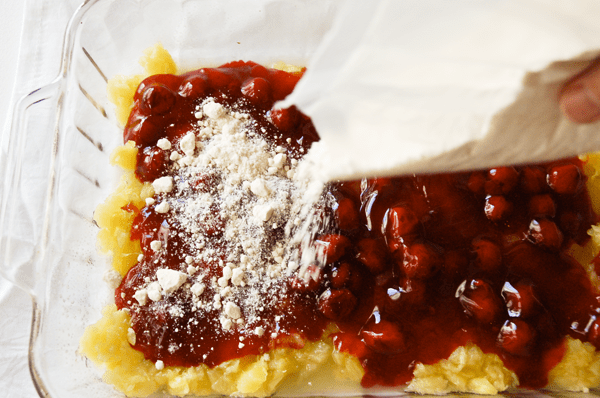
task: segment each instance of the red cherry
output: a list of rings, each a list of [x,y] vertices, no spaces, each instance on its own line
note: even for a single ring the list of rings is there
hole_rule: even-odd
[[[158,85],[166,87],[171,90],[176,91],[180,84],[183,77],[169,74],[156,74],[148,77],[142,81],[138,87],[134,96],[134,102],[138,101],[142,98],[143,94],[147,88],[154,85]]]
[[[502,314],[502,303],[499,297],[494,293],[492,288],[487,282],[477,279],[469,281],[464,281],[457,290],[456,295],[466,314],[474,318],[483,324],[492,324],[498,321]]]
[[[563,235],[557,225],[552,221],[547,219],[542,218],[540,219],[535,219],[531,221],[528,232],[528,239],[532,242],[538,245],[554,251],[559,250],[563,242]]]
[[[126,143],[131,140],[135,142],[138,147],[141,145],[138,141],[140,137],[139,138],[139,133],[141,126],[141,124],[147,117],[140,113],[139,109],[134,108],[131,112],[129,116],[123,133],[124,143]],[[154,145],[150,141],[147,145]]]
[[[377,177],[370,180],[373,189],[382,192],[386,189],[393,186],[394,182],[392,178],[386,177]]]
[[[298,125],[300,118],[300,112],[295,106],[291,106],[291,107],[283,109],[272,109],[270,112],[270,119],[273,124],[280,130],[285,132],[294,129]]]
[[[320,138],[311,120],[307,116],[300,114],[300,122],[299,126],[297,130],[293,136],[297,143],[302,143],[306,147],[310,147],[312,143],[319,140]]]
[[[307,268],[303,277],[296,276],[292,278],[291,283],[292,289],[302,292],[316,291],[320,287],[322,278],[322,270],[319,266],[310,264]]]
[[[157,115],[163,114],[169,112],[175,104],[176,100],[176,94],[166,86],[159,83],[146,86],[142,94],[140,105],[140,109],[143,114],[148,115],[152,114]]]
[[[473,252],[475,253],[476,257],[475,263],[478,268],[487,272],[496,272],[501,268],[502,262],[502,252],[500,246],[493,242],[485,238],[476,238],[472,243]]]
[[[419,222],[414,212],[410,208],[403,206],[398,206],[388,209],[384,217],[384,224],[387,230],[388,237],[393,240],[402,238],[416,231],[416,229]]]
[[[345,287],[347,283],[351,278],[351,271],[349,263],[344,262],[338,266],[333,268],[331,274],[330,278],[332,287],[337,289]]]
[[[349,316],[357,305],[357,299],[349,289],[327,289],[319,296],[318,303],[318,307],[320,311],[326,318],[334,320],[341,320]]]
[[[364,279],[359,268],[354,264],[343,262],[339,266],[333,267],[330,278],[332,287],[338,289],[346,287],[353,292],[357,292],[361,289]]]
[[[367,325],[360,333],[362,340],[368,348],[376,352],[389,355],[396,354],[405,350],[406,349],[404,336],[398,324],[383,320],[379,320],[379,322]]]
[[[337,201],[337,208],[335,208],[335,217],[337,222],[337,226],[343,231],[350,231],[358,228],[360,224],[359,219],[359,212],[356,205],[351,199],[347,198],[343,198]]]
[[[521,171],[521,177],[520,182],[521,188],[524,192],[532,194],[540,193],[544,191],[546,187],[546,174],[544,170],[540,167],[534,166],[524,167]]]
[[[560,194],[566,194],[571,195],[576,193],[581,186],[582,178],[579,168],[573,164],[569,164],[565,165],[552,167],[548,173],[547,180],[548,185],[556,192]]]
[[[270,113],[270,117],[271,121],[279,130],[284,131],[290,131],[296,127],[300,121],[300,112],[296,106],[292,105],[291,107],[283,109],[272,109]]]
[[[533,285],[522,282],[512,285],[508,282],[506,282],[503,287],[501,294],[505,302],[508,312],[511,317],[515,317],[528,318],[538,313],[541,309],[541,305],[534,293]]]
[[[267,103],[271,98],[271,87],[269,82],[263,78],[257,77],[248,80],[244,82],[241,88],[242,94],[249,99],[252,103],[258,104]]]
[[[429,243],[413,243],[405,247],[403,260],[400,264],[403,271],[408,278],[421,279],[425,279],[432,275],[441,264],[442,260],[438,249]]]
[[[280,70],[271,69],[269,72],[269,81],[272,82],[272,98],[275,102],[283,99],[292,92],[292,91],[302,75],[301,73],[297,74],[290,74]]]
[[[554,217],[556,213],[556,205],[550,194],[543,194],[541,195],[536,195],[531,197],[528,204],[528,214],[532,217]]]
[[[331,234],[327,235],[324,235],[320,237],[314,242],[317,250],[317,258],[326,264],[330,264],[337,261],[345,254],[346,250],[350,245],[350,240],[344,236],[336,234]]]
[[[152,181],[162,176],[167,169],[168,163],[168,157],[165,151],[157,147],[145,147],[142,151],[138,151],[137,159],[136,172],[137,177],[142,181]]]
[[[124,132],[124,142],[131,140],[135,142],[138,148],[155,145],[158,140],[164,135],[164,131],[156,117],[152,116],[145,117],[134,111],[132,111]]]
[[[195,129],[195,126],[193,122],[187,123],[182,123],[178,125],[177,123],[171,123],[167,125],[167,128],[165,128],[166,135],[164,138],[168,139],[172,143],[172,148],[176,148],[183,137]]]
[[[338,186],[341,192],[346,196],[358,202],[360,201],[361,185],[361,180],[354,180],[352,181],[344,181],[340,182]]]
[[[484,186],[486,182],[486,178],[484,172],[472,172],[467,183],[468,189],[475,194],[480,195],[484,195]]]
[[[422,306],[426,301],[426,285],[423,281],[404,278],[399,281],[398,285],[394,285],[387,288],[384,303],[384,307],[387,312],[401,314],[407,309],[413,309]]]
[[[588,341],[596,347],[596,349],[600,349],[600,320],[596,319],[595,319],[589,328],[587,333]]]
[[[157,240],[162,223],[164,218],[161,214],[154,211],[154,205],[143,208],[135,217],[130,234],[131,240],[139,240],[144,253],[149,252],[153,252],[150,246],[152,241]]]
[[[505,220],[512,211],[512,204],[503,196],[488,196],[486,199],[486,203],[484,209],[487,218],[491,221],[495,222],[499,222]]]
[[[387,242],[388,244],[388,248],[393,257],[397,262],[401,262],[403,258],[404,243],[402,239],[391,239]]]
[[[505,195],[511,192],[517,184],[519,180],[519,172],[513,167],[497,167],[499,168],[490,169],[488,173],[488,179],[485,183],[484,188],[487,195]]]
[[[247,61],[237,60],[238,61],[234,61],[228,62],[219,66],[218,69],[223,70],[229,69],[233,69],[237,68],[238,70],[241,69],[245,71],[247,68],[245,67],[251,67],[252,65],[256,65],[255,63],[251,61]]]
[[[530,325],[523,321],[518,319],[511,320],[507,320],[502,327],[497,338],[497,344],[505,351],[510,354],[518,356],[523,356],[529,354],[529,349],[535,338],[535,330]]]
[[[227,68],[202,68],[197,73],[205,75],[210,86],[215,89],[229,89],[230,85],[233,84],[239,84],[239,81],[236,83],[237,79],[229,73],[227,73]]]
[[[267,78],[269,75],[269,70],[265,67],[261,65],[255,64],[251,69],[250,74],[252,77],[256,77]]]
[[[393,186],[393,182],[391,178],[378,177],[376,178],[371,178],[367,179],[365,178],[361,180],[361,197],[367,196],[375,191],[379,192],[383,192],[392,186]]]
[[[206,76],[202,74],[197,74],[189,77],[182,83],[178,91],[179,95],[183,97],[197,98],[201,97],[205,95],[207,91],[209,86]]]
[[[359,241],[357,247],[357,253],[356,258],[365,265],[373,275],[379,274],[388,268],[388,263],[386,259],[387,250],[382,242],[378,240],[366,238]]]

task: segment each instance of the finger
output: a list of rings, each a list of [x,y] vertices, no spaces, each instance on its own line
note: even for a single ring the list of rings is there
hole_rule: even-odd
[[[600,120],[600,62],[594,62],[588,69],[565,85],[559,95],[559,104],[562,111],[571,121],[578,123],[589,123]]]

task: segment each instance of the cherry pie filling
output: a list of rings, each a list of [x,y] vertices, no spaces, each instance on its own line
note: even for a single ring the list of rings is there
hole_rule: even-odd
[[[152,361],[162,360],[166,366],[215,366],[225,361],[282,347],[301,348],[304,340],[317,341],[332,322],[338,327],[332,338],[337,349],[356,355],[365,370],[362,386],[396,386],[410,382],[416,363],[432,364],[448,357],[457,347],[473,342],[487,353],[499,354],[507,368],[515,372],[522,387],[540,388],[546,386],[548,372],[562,359],[566,335],[600,346],[600,302],[584,268],[567,254],[572,243],[582,244],[588,239],[587,230],[598,220],[591,207],[580,159],[572,158],[549,163],[460,173],[363,179],[328,184],[322,196],[321,217],[331,220],[312,243],[325,260],[309,266],[308,277],[300,278],[293,273],[278,277],[269,294],[274,295],[270,305],[254,309],[260,334],[235,325],[226,334],[217,309],[197,309],[188,290],[180,289],[162,299],[165,305],[139,306],[134,294],[161,267],[176,270],[185,264],[193,238],[187,229],[152,203],[141,209],[130,206],[125,209],[136,214],[130,238],[140,240],[144,254],[115,291],[116,307],[130,310],[136,338],[134,347]],[[148,183],[170,174],[168,153],[157,142],[165,138],[175,147],[195,126],[197,105],[207,98],[251,115],[255,133],[282,150],[288,159],[299,159],[319,138],[310,120],[294,108],[274,111],[273,104],[290,93],[301,76],[240,61],[179,75],[153,75],[142,82],[135,95],[135,104],[124,132],[124,141],[133,140],[138,148],[136,177]],[[217,203],[209,216],[199,220],[199,227],[211,240],[212,260],[197,265],[206,281],[203,294],[216,294],[210,281],[220,277],[228,257],[227,238],[222,234],[224,220]],[[190,178],[191,190],[213,193],[223,177],[216,173]],[[169,243],[163,262],[158,262],[151,243],[161,239]],[[268,239],[279,239],[286,234],[282,224],[272,229]]]

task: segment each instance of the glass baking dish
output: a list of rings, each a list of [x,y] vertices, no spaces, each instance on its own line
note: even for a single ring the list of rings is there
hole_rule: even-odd
[[[33,92],[21,100],[16,108],[9,139],[9,154],[4,164],[0,221],[1,274],[31,295],[34,309],[29,350],[30,371],[40,397],[62,398],[87,397],[103,398],[122,396],[102,381],[100,370],[78,353],[79,340],[85,328],[100,318],[102,308],[112,300],[112,293],[102,279],[110,261],[96,251],[96,227],[92,218],[95,209],[115,188],[120,172],[109,165],[109,154],[123,139],[106,94],[106,80],[113,75],[135,73],[137,60],[144,50],[160,41],[171,53],[182,70],[214,65],[238,59],[251,60],[266,64],[279,61],[305,66],[332,23],[339,2],[331,0],[256,1],[194,0],[91,0],[83,3],[71,20],[65,36],[60,74],[52,83]],[[504,395],[569,397],[590,396],[583,394],[519,391]]]

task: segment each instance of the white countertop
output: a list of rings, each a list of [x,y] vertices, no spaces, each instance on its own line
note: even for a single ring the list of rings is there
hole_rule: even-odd
[[[0,4],[3,10],[0,14],[0,35],[3,39],[0,42],[0,53],[3,54],[3,60],[0,64],[0,76],[4,77],[0,81],[0,92],[3,93],[0,97],[0,115],[2,115],[3,127],[7,126],[10,100],[16,75],[20,40],[26,1],[21,1],[1,0]]]

